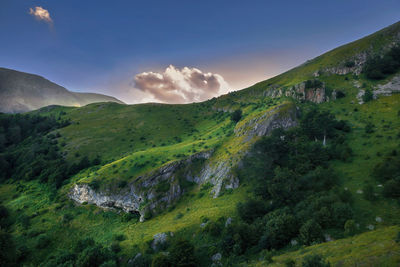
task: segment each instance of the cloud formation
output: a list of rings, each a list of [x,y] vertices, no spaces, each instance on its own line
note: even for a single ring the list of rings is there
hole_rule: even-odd
[[[31,8],[29,10],[29,14],[30,14],[36,18],[36,19],[40,21],[44,21],[47,23],[52,24],[53,22],[52,17],[51,19],[49,11],[39,6],[35,6],[37,7]]]
[[[218,74],[208,73],[204,73],[200,70],[196,68],[190,68],[186,67],[179,69],[172,65],[169,65],[163,73],[153,72],[144,72],[136,75],[134,79],[135,87],[141,91],[149,94],[156,100],[167,103],[186,103],[203,101],[221,94],[228,92],[229,86],[222,76]]]

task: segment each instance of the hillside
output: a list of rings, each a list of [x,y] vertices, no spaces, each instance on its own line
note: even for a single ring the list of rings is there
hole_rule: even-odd
[[[6,247],[10,252],[6,260],[15,264],[49,265],[102,266],[229,266],[301,265],[304,255],[318,254],[334,266],[373,265],[395,266],[399,265],[398,248],[400,213],[399,201],[400,97],[400,60],[398,50],[400,39],[400,22],[369,36],[333,50],[283,74],[245,89],[200,103],[181,105],[152,104],[126,105],[115,103],[95,103],[80,107],[49,106],[29,113],[24,117],[1,115],[0,120],[3,130],[0,134],[0,199],[4,218],[1,222],[4,240],[15,244]]]
[[[9,69],[0,68],[0,112],[9,113],[14,113],[25,112],[38,109],[45,106],[51,105],[74,106],[84,106],[90,103],[99,102],[114,102],[122,104],[122,102],[115,98],[99,94],[91,93],[82,93],[72,92],[42,77]]]

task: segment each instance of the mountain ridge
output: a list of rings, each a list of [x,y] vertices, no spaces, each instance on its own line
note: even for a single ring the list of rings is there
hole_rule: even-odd
[[[76,106],[83,106],[91,103],[100,102],[115,102],[120,104],[124,104],[123,102],[113,97],[95,93],[73,92],[39,75],[19,71],[5,68],[0,68],[0,112],[11,113],[20,113],[34,110],[51,105]]]

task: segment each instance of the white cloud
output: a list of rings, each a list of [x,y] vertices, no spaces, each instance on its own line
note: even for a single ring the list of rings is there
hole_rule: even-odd
[[[163,73],[153,72],[144,72],[136,75],[134,79],[135,85],[136,88],[148,94],[156,100],[168,103],[186,103],[203,101],[221,94],[228,92],[229,86],[222,76],[218,74],[208,73],[203,73],[200,69],[186,67],[179,69],[172,65],[169,65]]]
[[[37,20],[44,21],[50,24],[54,23],[53,22],[52,17],[51,19],[49,11],[39,6],[35,6],[37,7],[31,8],[29,10],[29,14],[30,14],[36,18]]]

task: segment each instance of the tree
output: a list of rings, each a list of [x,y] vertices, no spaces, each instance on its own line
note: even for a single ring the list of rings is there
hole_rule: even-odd
[[[238,213],[242,220],[248,223],[249,223],[253,222],[256,218],[261,217],[267,212],[267,210],[266,206],[263,201],[256,200],[252,199],[251,199],[242,204],[240,201],[237,205],[237,209]]]
[[[171,267],[174,265],[171,262],[169,256],[164,253],[160,253],[153,257],[151,266],[154,267]]]
[[[240,121],[242,117],[242,111],[241,109],[237,109],[232,113],[231,114],[231,120],[235,122],[236,123]]]
[[[194,246],[187,240],[181,239],[179,239],[172,243],[170,250],[170,255],[173,265],[173,266],[182,267],[192,267],[197,266],[197,262],[194,253]]]
[[[269,214],[270,218],[265,226],[265,231],[260,241],[260,245],[262,248],[273,249],[278,249],[283,247],[288,244],[291,239],[297,235],[298,229],[297,223],[295,218],[293,215],[282,213],[278,211]]]
[[[300,229],[300,237],[303,243],[307,245],[320,242],[323,240],[322,228],[321,227],[315,220],[311,219],[310,218]]]

